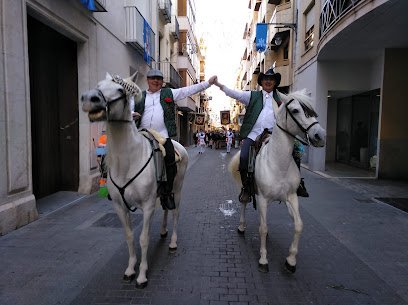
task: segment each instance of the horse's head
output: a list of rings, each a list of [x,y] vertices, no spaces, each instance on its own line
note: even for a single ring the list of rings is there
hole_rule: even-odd
[[[142,97],[142,93],[140,89],[136,84],[137,72],[128,78],[123,79],[118,76],[112,76],[108,73],[106,74],[106,78],[98,83],[96,88],[83,93],[81,97],[83,111],[88,113],[89,121],[101,121],[106,120],[111,121],[131,121],[132,117],[131,110],[132,106],[131,100],[139,101]]]
[[[311,104],[311,98],[307,95],[305,90],[300,90],[287,95],[280,94],[283,102],[279,109],[277,117],[277,126],[293,136],[298,136],[296,137],[306,144],[311,144],[316,147],[321,147],[325,145],[326,132],[317,121],[317,115]]]

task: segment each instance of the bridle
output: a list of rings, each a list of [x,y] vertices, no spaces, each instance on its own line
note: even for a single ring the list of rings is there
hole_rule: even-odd
[[[291,103],[295,100],[293,99],[289,100],[289,102],[285,103],[286,113],[286,122],[288,118],[288,113],[292,119],[297,125],[304,134],[305,136],[302,138],[300,138],[295,135],[294,135],[287,130],[282,127],[277,123],[276,124],[280,129],[292,137],[296,139],[302,143],[303,144],[309,146],[310,142],[308,132],[311,128],[313,126],[317,124],[320,124],[316,121],[310,124],[307,128],[303,127],[290,111],[288,107],[290,103]],[[317,117],[317,113],[310,116]]]
[[[121,86],[122,86],[125,91],[126,92],[122,94],[118,97],[114,99],[108,101],[101,90],[100,89],[96,89],[101,97],[102,97],[104,101],[106,106],[105,108],[107,119],[107,121],[114,122],[131,123],[135,121],[131,120],[114,120],[109,118],[110,114],[110,106],[114,103],[120,100],[125,99],[127,102],[127,96],[134,95],[138,94],[141,90],[136,86],[124,81],[120,76],[116,75],[115,75],[111,77],[113,81]]]

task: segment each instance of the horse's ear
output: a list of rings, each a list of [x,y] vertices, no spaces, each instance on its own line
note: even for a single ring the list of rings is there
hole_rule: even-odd
[[[138,73],[138,71],[137,71],[127,79],[130,79],[132,82],[137,83]]]
[[[278,91],[279,90],[276,90],[277,94],[282,102],[284,103],[287,102],[288,98],[286,94],[283,93]]]
[[[300,90],[299,89],[299,93],[310,97],[311,95],[311,93],[306,89],[308,88],[304,88]]]
[[[105,75],[106,80],[112,80],[113,79],[111,75],[107,72],[106,73],[106,77]]]

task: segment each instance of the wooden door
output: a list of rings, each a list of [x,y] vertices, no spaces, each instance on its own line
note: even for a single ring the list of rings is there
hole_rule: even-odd
[[[38,199],[59,191],[77,191],[79,180],[78,90],[77,57],[77,47],[76,43],[42,23],[32,17],[28,16],[27,26],[28,30],[28,42],[31,112],[32,165],[33,185],[34,196]]]

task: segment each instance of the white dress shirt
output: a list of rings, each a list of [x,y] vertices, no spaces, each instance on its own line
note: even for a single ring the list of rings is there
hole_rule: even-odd
[[[164,112],[162,107],[160,103],[160,94],[161,90],[153,93],[147,90],[146,92],[145,107],[144,112],[141,118],[140,128],[153,129],[159,132],[163,137],[168,138],[168,132],[164,122]],[[171,89],[173,96],[174,102],[181,100],[189,96],[193,95],[210,87],[208,81],[207,81],[185,87],[175,89]]]
[[[268,93],[262,89],[263,97],[263,108],[258,117],[251,131],[248,136],[250,139],[255,140],[258,135],[260,135],[265,128],[269,129],[271,132],[275,122],[275,117],[273,109],[273,103],[276,102],[273,97],[273,92]],[[233,98],[248,106],[250,102],[251,91],[243,91],[230,89],[225,86],[223,86],[221,90],[228,96]]]

